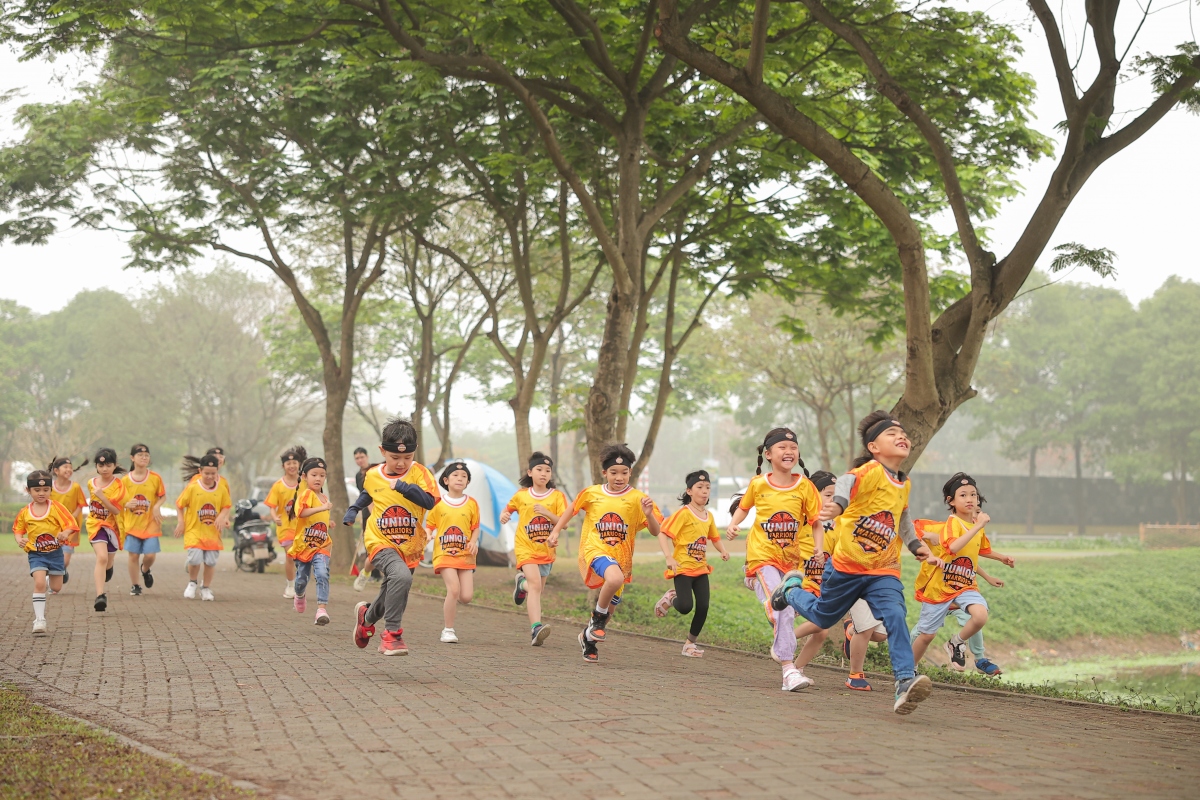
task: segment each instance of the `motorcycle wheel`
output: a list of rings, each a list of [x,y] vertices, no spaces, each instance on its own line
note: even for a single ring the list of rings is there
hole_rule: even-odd
[[[242,548],[234,549],[235,564],[239,570],[252,573],[256,571],[256,564],[254,560],[246,558],[246,551]]]
[[[258,559],[256,565],[256,572],[260,574],[265,573],[266,559]]]

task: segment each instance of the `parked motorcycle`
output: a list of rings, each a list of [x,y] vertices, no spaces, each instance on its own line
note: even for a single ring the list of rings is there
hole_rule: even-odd
[[[266,566],[274,561],[278,556],[274,546],[271,522],[262,519],[255,513],[253,504],[248,500],[240,500],[235,504],[236,512],[233,525],[233,550],[235,562],[240,571],[263,573]]]

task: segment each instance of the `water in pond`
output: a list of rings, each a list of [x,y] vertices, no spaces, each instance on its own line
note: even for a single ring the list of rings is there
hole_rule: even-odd
[[[1099,658],[1051,664],[1044,663],[1026,666],[1015,664],[1006,673],[1005,678],[1014,682],[1033,684],[1048,683],[1059,688],[1086,691],[1098,690],[1117,695],[1137,695],[1190,702],[1200,702],[1200,651],[1182,651],[1175,654],[1124,659],[1118,658]]]

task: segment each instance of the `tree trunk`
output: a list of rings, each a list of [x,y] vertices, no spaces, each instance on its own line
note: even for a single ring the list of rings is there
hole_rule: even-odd
[[[560,389],[562,378],[562,360],[563,338],[560,328],[557,345],[551,355],[551,363],[548,418],[549,430],[549,454],[553,464],[553,474],[557,480],[560,475],[559,427],[561,410],[560,405]],[[528,462],[519,466],[523,475]]]
[[[333,535],[332,563],[335,569],[348,568],[353,561],[356,547],[356,529],[340,525],[340,517],[349,506],[349,502],[343,458],[343,423],[350,392],[352,372],[344,364],[341,373],[345,376],[326,383],[325,421],[322,440],[327,468],[327,493],[333,508],[334,515],[329,529]]]
[[[1035,446],[1030,448],[1029,457],[1029,470],[1027,494],[1027,507],[1026,534],[1031,536],[1034,532],[1034,526],[1036,510],[1037,490],[1037,450],[1039,449]]]
[[[595,375],[585,407],[585,423],[590,476],[594,484],[600,481],[600,454],[605,445],[615,441],[621,409],[620,402],[634,314],[634,299],[632,295],[622,295],[614,284],[607,304],[604,331],[598,354]]]
[[[1175,495],[1174,502],[1176,514],[1176,524],[1182,525],[1187,523],[1188,510],[1187,495],[1187,461],[1185,456],[1181,456],[1179,460],[1178,473],[1175,488]]]
[[[1075,499],[1077,522],[1077,534],[1081,536],[1086,535],[1086,519],[1087,515],[1084,494],[1085,487],[1083,478],[1082,463],[1082,444],[1081,439],[1076,437],[1073,444],[1076,482],[1075,491]]]

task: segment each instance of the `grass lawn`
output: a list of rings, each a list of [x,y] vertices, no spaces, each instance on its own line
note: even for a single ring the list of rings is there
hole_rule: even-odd
[[[259,797],[256,793],[238,789],[223,779],[200,774],[126,746],[92,728],[55,714],[30,702],[22,693],[8,686],[0,686],[0,797],[60,800],[71,798],[206,800]]]

